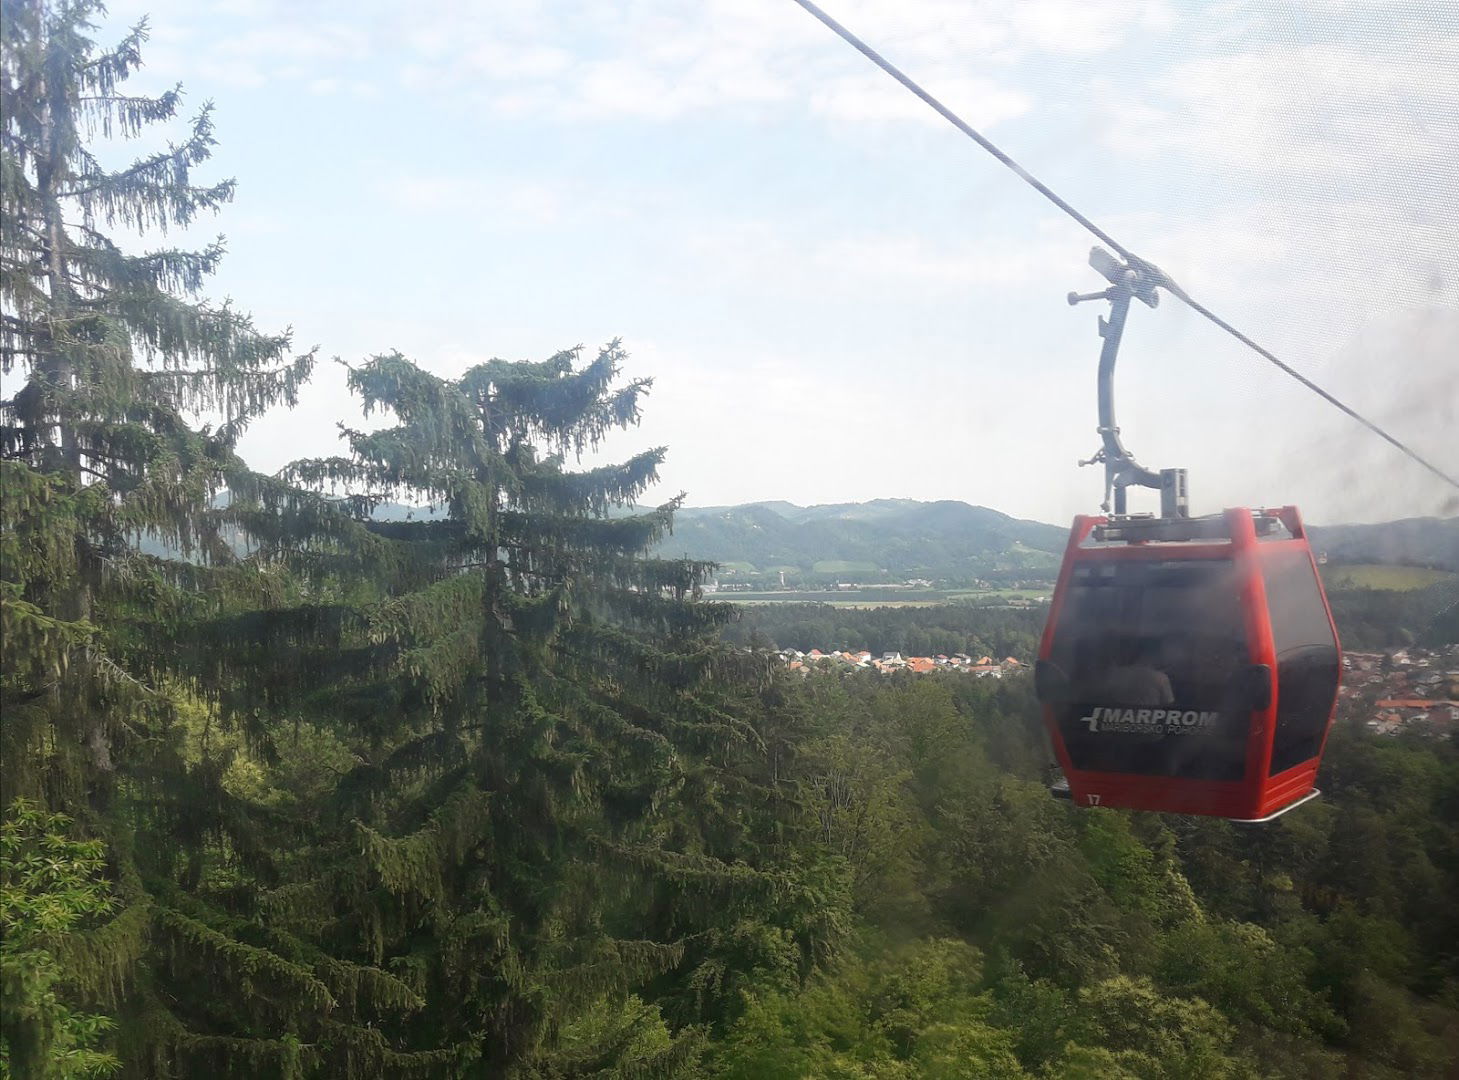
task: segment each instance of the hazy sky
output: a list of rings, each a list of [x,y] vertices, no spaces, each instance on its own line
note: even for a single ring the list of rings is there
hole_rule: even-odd
[[[671,448],[658,497],[686,489],[694,505],[777,499],[808,503],[889,497],[956,498],[1054,522],[1099,504],[1101,475],[1075,465],[1094,451],[1095,304],[1067,308],[1064,293],[1102,286],[1085,262],[1090,238],[788,0],[458,0],[410,5],[369,0],[118,0],[110,28],[149,12],[153,31],[139,85],[185,84],[190,104],[215,101],[219,149],[205,176],[239,178],[236,203],[195,235],[227,234],[230,253],[210,293],[231,296],[266,328],[293,325],[299,343],[352,362],[395,347],[441,375],[493,356],[540,359],[565,346],[625,340],[630,375],[656,378],[642,426],[610,443],[616,457],[658,443]],[[1459,467],[1459,7],[1448,1],[824,0],[825,7],[1138,253],[1161,264],[1188,290],[1452,472]],[[1126,442],[1149,467],[1188,466],[1195,509],[1296,502],[1317,522],[1459,513],[1456,494],[1174,301],[1134,310],[1120,367],[1119,414]],[[335,421],[359,422],[337,366],[325,362],[298,409],[259,421],[242,448],[258,468],[337,450]]]

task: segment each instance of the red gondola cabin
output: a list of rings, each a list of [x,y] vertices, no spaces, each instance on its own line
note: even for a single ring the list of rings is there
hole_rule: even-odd
[[[1180,520],[1079,516],[1074,523],[1041,645],[1036,681],[1048,730],[1075,804],[1219,816],[1244,821],[1267,820],[1318,794],[1313,784],[1337,699],[1341,659],[1335,627],[1296,507],[1269,511],[1229,509],[1219,516]]]

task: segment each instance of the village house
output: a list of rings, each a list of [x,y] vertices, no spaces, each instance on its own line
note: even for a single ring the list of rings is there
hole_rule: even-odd
[[[1383,653],[1367,653],[1350,651],[1344,653],[1343,660],[1344,669],[1355,672],[1375,672],[1379,670],[1384,657]]]
[[[1459,647],[1451,646],[1441,650],[1430,650],[1419,647],[1397,650],[1387,655],[1350,653],[1343,659],[1351,674],[1354,670],[1365,672],[1357,677],[1349,675],[1346,693],[1349,698],[1365,686],[1379,685],[1384,696],[1373,704],[1374,712],[1364,725],[1376,734],[1392,735],[1411,730],[1435,737],[1459,730],[1459,672],[1453,671],[1453,660],[1459,657]]]
[[[870,669],[885,674],[907,671],[922,675],[939,670],[958,671],[978,677],[1000,677],[1026,669],[1025,665],[1015,657],[1006,657],[1001,662],[984,655],[975,661],[965,653],[904,657],[899,652],[889,651],[876,658],[869,650],[824,650],[813,648],[807,652],[791,649],[780,650],[777,654],[788,670],[807,676],[812,669]]]

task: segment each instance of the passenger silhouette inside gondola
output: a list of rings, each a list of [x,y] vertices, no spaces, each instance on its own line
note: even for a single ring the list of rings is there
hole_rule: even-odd
[[[1133,707],[1157,707],[1168,706],[1174,702],[1174,695],[1169,676],[1156,665],[1156,649],[1153,641],[1125,634],[1115,636],[1111,644],[1112,664],[1105,673],[1102,688],[1102,695],[1109,703]]]

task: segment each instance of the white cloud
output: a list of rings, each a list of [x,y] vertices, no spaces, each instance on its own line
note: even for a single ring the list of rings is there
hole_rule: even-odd
[[[216,53],[224,57],[236,57],[246,61],[278,64],[282,62],[307,61],[318,63],[349,63],[368,59],[372,52],[371,36],[361,27],[336,23],[314,23],[270,20],[270,22],[226,37],[216,43]]]
[[[809,91],[812,112],[860,124],[881,121],[906,121],[942,127],[947,122],[925,104],[880,72],[874,71],[846,74],[820,83]],[[925,81],[925,89],[975,128],[988,128],[1030,112],[1034,100],[1023,92],[1007,88],[990,79],[967,75],[948,75]]]
[[[1421,305],[1375,317],[1331,356],[1324,372],[1325,385],[1440,469],[1459,476],[1459,456],[1454,437],[1459,424],[1459,308]],[[1313,410],[1311,423],[1272,427],[1278,438],[1272,450],[1288,459],[1289,467],[1308,476],[1313,501],[1323,506],[1328,521],[1408,516],[1418,509],[1433,514],[1459,514],[1459,492],[1335,409]]]
[[[1444,15],[1430,7],[1427,33],[1400,19],[1369,23],[1343,18],[1301,26],[1309,39],[1294,41],[1289,27],[1256,22],[1241,43],[1207,42],[1176,64],[1152,75],[1142,95],[1123,87],[1119,98],[1104,101],[1109,145],[1156,171],[1188,209],[1165,220],[1138,220],[1114,230],[1143,255],[1160,263],[1197,296],[1308,369],[1325,365],[1366,325],[1423,306],[1459,306],[1459,145],[1459,12]]]
[[[1039,235],[1010,247],[953,239],[950,243],[934,244],[914,233],[872,235],[837,239],[812,254],[811,281],[841,276],[864,288],[867,283],[957,293],[974,288],[990,290],[1039,282],[1047,284],[1078,265],[1077,259],[1089,245],[1077,228],[1059,222]]]
[[[1459,162],[1459,37],[1417,36],[1373,48],[1333,42],[1274,46],[1188,60],[1157,79],[1155,87],[1164,102],[1110,102],[1122,115],[1108,126],[1117,149],[1151,158],[1175,151],[1260,174],[1329,174],[1342,170],[1439,168],[1455,176]]]
[[[705,109],[780,102],[811,102],[825,115],[924,119],[916,102],[889,104],[903,91],[889,84],[886,96],[867,90],[877,74],[825,28],[784,0],[723,0],[687,5],[675,0],[649,0],[631,5],[583,5],[562,3],[444,3],[405,10],[394,4],[250,4],[230,12],[237,32],[195,43],[194,63],[242,83],[277,77],[300,59],[352,63],[394,61],[410,86],[472,97],[505,112],[535,112],[567,119],[621,115],[662,120]],[[1079,0],[1010,4],[1000,0],[933,0],[895,5],[865,0],[847,0],[835,14],[912,74],[994,123],[1027,111],[1027,96],[986,74],[1035,55],[1087,55],[1111,49],[1136,31],[1157,32],[1169,26],[1169,12],[1162,2],[1092,4]]]
[[[783,0],[645,0],[632,4],[583,5],[562,0],[498,0],[487,5],[463,0],[406,8],[386,2],[243,0],[202,8],[177,0],[149,0],[146,7],[174,38],[157,58],[176,75],[245,87],[297,81],[314,93],[333,93],[346,79],[369,80],[382,65],[395,70],[406,88],[467,100],[501,114],[546,116],[567,121],[622,116],[661,121],[711,109],[790,105],[836,120],[935,123],[923,107],[803,11]],[[1171,24],[1163,0],[1110,4],[1073,0],[929,0],[894,5],[877,0],[844,0],[834,14],[981,126],[994,125],[1030,111],[1031,97],[1011,81],[1015,65],[1033,56],[1086,56],[1114,48],[1135,32],[1159,33]],[[118,19],[141,13],[140,0],[118,0]]]
[[[839,296],[858,304],[870,296],[964,297],[970,289],[993,291],[1034,283],[1058,282],[1060,274],[1074,275],[1090,243],[1078,227],[1057,218],[1040,223],[1036,235],[1015,240],[950,236],[936,241],[915,231],[867,231],[828,235],[797,230],[771,220],[737,221],[718,219],[701,221],[682,230],[684,246],[697,255],[706,281],[749,288],[760,295],[782,297]]]
[[[556,77],[572,65],[573,59],[570,53],[563,48],[522,43],[514,47],[495,39],[488,38],[474,43],[466,41],[463,59],[466,64],[497,80],[530,79],[542,79]],[[426,55],[439,55],[439,49],[432,45]]]
[[[619,217],[623,210],[587,188],[569,182],[512,180],[502,177],[479,179],[445,175],[402,174],[377,181],[375,188],[381,198],[411,214],[450,216],[460,227],[474,221],[483,225],[545,228],[593,216]]]
[[[1018,35],[1032,46],[1056,53],[1079,54],[1094,54],[1116,46],[1134,28],[1149,31],[1164,31],[1174,23],[1174,14],[1165,3],[1152,0],[1142,3],[1093,4],[1087,0],[1047,0],[1039,3],[1008,4],[1008,13]]]
[[[1149,236],[1137,250],[1160,265],[1195,296],[1224,313],[1246,312],[1245,323],[1261,325],[1310,357],[1332,352],[1371,319],[1418,305],[1459,306],[1459,263],[1453,254],[1459,242],[1459,222],[1451,221],[1447,227],[1417,226],[1411,219],[1395,216],[1395,208],[1377,203],[1307,200],[1253,203],[1219,212],[1204,220],[1120,223],[1123,235]]]

